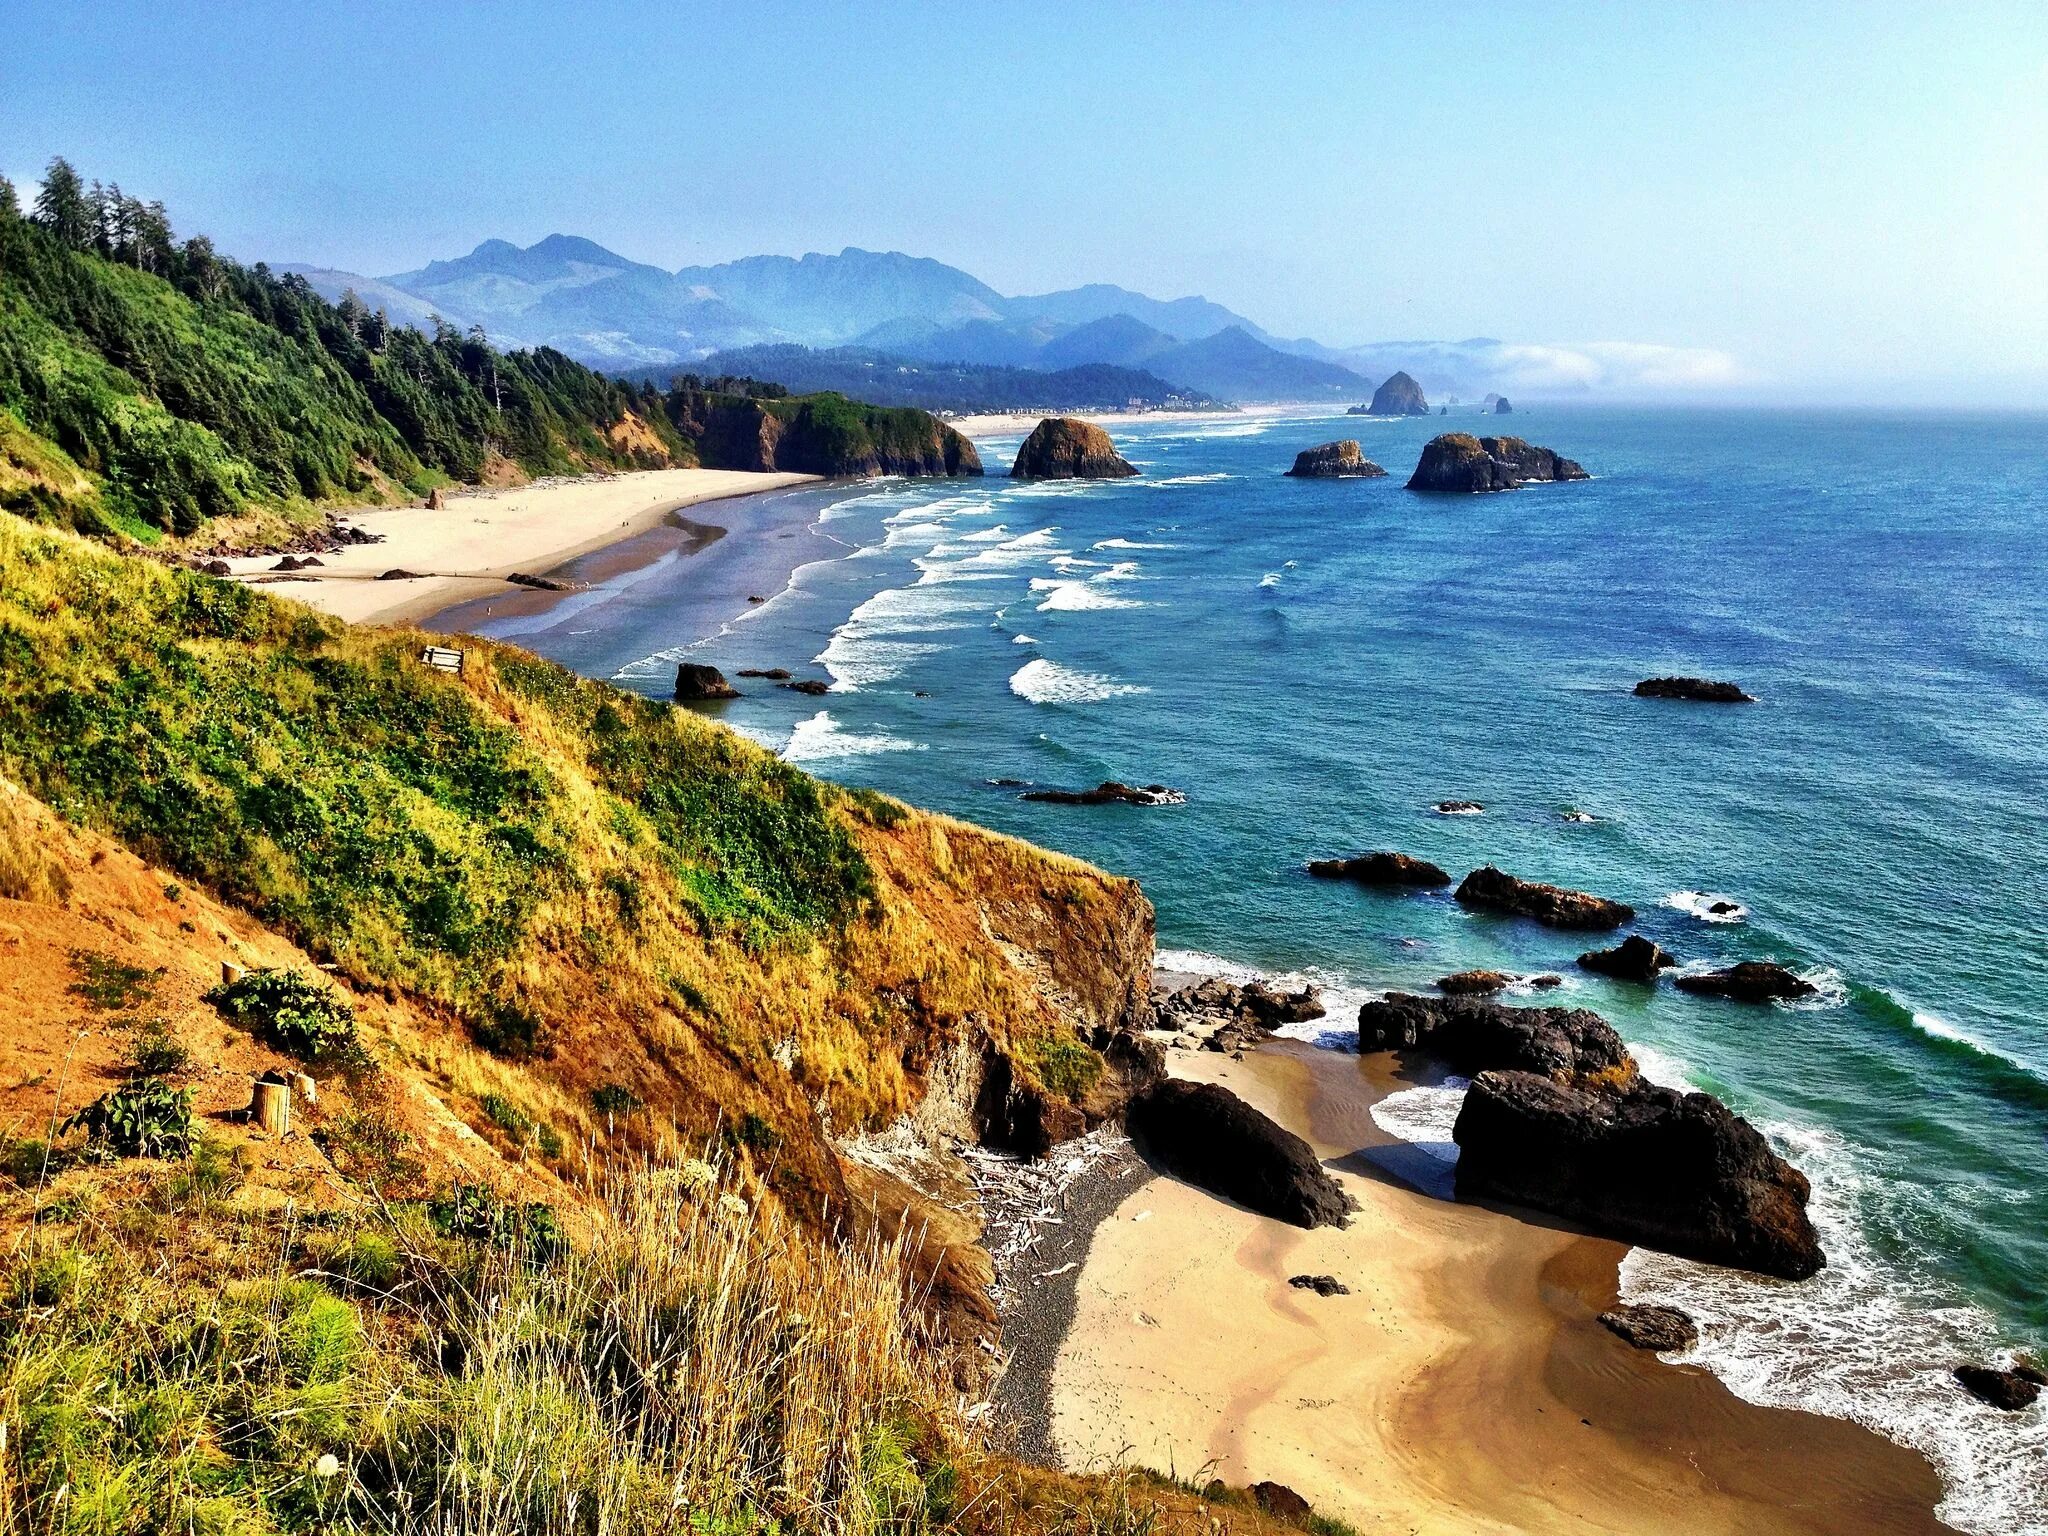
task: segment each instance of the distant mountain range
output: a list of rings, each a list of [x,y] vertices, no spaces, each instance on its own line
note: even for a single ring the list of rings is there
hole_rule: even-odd
[[[792,344],[822,351],[850,347],[891,359],[1056,373],[1090,366],[1141,370],[1174,389],[1231,401],[1366,400],[1380,381],[1399,368],[1420,379],[1432,401],[1495,389],[1517,392],[1601,387],[1634,372],[1661,377],[1703,366],[1698,355],[1657,347],[1531,347],[1490,340],[1393,342],[1345,348],[1274,336],[1243,315],[1198,296],[1163,300],[1107,283],[1010,298],[961,269],[928,258],[847,248],[836,255],[760,256],[673,272],[627,259],[585,238],[556,234],[525,248],[493,238],[465,255],[383,278],[287,263],[330,301],[349,288],[396,321],[425,327],[433,314],[465,329],[479,324],[500,347],[549,345],[596,369],[646,376],[692,368],[719,353]]]

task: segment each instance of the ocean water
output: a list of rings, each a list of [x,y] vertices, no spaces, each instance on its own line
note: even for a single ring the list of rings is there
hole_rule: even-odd
[[[1930,1453],[1944,1474],[1950,1523],[1985,1533],[2048,1528],[2048,1404],[2005,1416],[1962,1396],[1946,1375],[1956,1362],[2048,1342],[2048,417],[1721,412],[1557,406],[1492,420],[1369,421],[1326,414],[1118,425],[1113,434],[1143,475],[1117,483],[891,482],[816,490],[818,558],[781,593],[706,640],[673,629],[688,560],[609,588],[566,620],[510,621],[497,630],[593,675],[664,695],[679,657],[830,678],[822,699],[758,685],[723,718],[814,772],[966,816],[1141,877],[1158,909],[1161,947],[1188,962],[1315,977],[1332,989],[1332,1046],[1360,996],[1477,965],[1564,974],[1563,1000],[1603,1011],[1659,1077],[1708,1087],[1764,1128],[1811,1177],[1831,1267],[1797,1287],[1637,1253],[1623,1267],[1628,1294],[1677,1300],[1703,1320],[1698,1359],[1745,1397],[1853,1417]],[[1473,916],[1443,895],[1384,896],[1305,877],[1307,858],[1398,847],[1462,872],[1483,862],[1633,902],[1643,931],[1695,967],[1775,957],[1818,982],[1817,1000],[1762,1010],[1604,981],[1571,967],[1582,942],[1523,923]],[[1449,427],[1511,430],[1584,462],[1595,479],[1480,498],[1419,497],[1402,486],[1427,436]],[[1078,788],[1109,778],[1174,786],[1185,804],[1081,808],[1023,802],[1011,780]],[[1282,476],[1297,449],[1355,435],[1388,479],[1298,482]],[[1735,679],[1762,702],[1727,708],[1634,699],[1635,680],[1669,671]],[[1456,1088],[1386,1107],[1390,1124],[1444,1158]],[[1479,800],[1483,815],[1435,815],[1444,799]],[[1742,906],[1734,922],[1705,913],[1723,895]],[[1018,442],[981,445],[999,472]]]

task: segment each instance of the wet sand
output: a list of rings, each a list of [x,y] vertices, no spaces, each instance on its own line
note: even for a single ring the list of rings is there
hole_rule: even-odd
[[[270,585],[272,590],[354,623],[420,623],[474,598],[503,595],[511,573],[549,575],[576,558],[660,528],[682,508],[819,480],[813,475],[677,468],[545,482],[510,489],[473,491],[451,496],[441,509],[413,507],[356,513],[348,520],[380,540],[319,555],[321,565]],[[236,577],[261,580],[277,562],[274,556],[236,558],[228,563]],[[392,569],[414,573],[406,579],[378,580]]]
[[[1444,1188],[1444,1168],[1378,1130],[1368,1109],[1397,1083],[1370,1059],[1281,1042],[1239,1061],[1204,1052],[1170,1052],[1176,1074],[1219,1081],[1310,1139],[1362,1206],[1349,1228],[1307,1232],[1263,1218],[1168,1177],[1154,1180],[1124,1200],[1094,1233],[1051,1381],[1051,1442],[1070,1468],[1130,1460],[1186,1476],[1279,1481],[1362,1529],[1419,1532],[1937,1532],[1938,1481],[1924,1458],[1845,1422],[1743,1404],[1709,1374],[1630,1349],[1594,1321],[1615,1298],[1620,1246],[1532,1218],[1452,1202],[1403,1177]],[[1325,1298],[1286,1284],[1296,1273],[1334,1274],[1352,1294]]]

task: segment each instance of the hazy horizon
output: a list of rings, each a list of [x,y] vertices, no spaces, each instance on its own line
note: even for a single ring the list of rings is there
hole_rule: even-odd
[[[838,6],[798,17],[716,6],[688,14],[634,4],[563,22],[532,4],[423,13],[371,4],[320,28],[275,5],[222,6],[174,17],[126,3],[12,21],[25,46],[0,66],[0,172],[31,185],[51,154],[168,206],[180,233],[205,232],[240,258],[395,274],[502,237],[523,246],[560,231],[663,268],[855,246],[937,258],[1013,295],[1110,282],[1167,299],[1198,293],[1281,335],[1340,345],[1491,336],[1595,374],[1616,397],[2041,405],[2048,394],[2048,7],[2009,2],[1948,8],[1617,9],[1532,6],[1443,14],[1126,7],[1109,16],[907,5],[878,19]]]

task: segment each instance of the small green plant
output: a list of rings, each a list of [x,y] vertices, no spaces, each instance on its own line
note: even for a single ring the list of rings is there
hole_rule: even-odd
[[[167,1191],[173,1205],[179,1207],[208,1204],[233,1192],[242,1183],[242,1174],[229,1147],[201,1133],[193,1138],[190,1159],[171,1179]]]
[[[424,1165],[411,1152],[411,1138],[400,1128],[384,1105],[373,1100],[367,1107],[361,1107],[314,1132],[314,1138],[345,1178],[385,1191],[406,1190],[418,1185],[424,1174]]]
[[[288,1055],[310,1063],[349,1065],[360,1060],[363,1054],[356,1037],[354,1009],[333,988],[298,971],[259,969],[210,990],[204,997],[225,1016],[249,1028],[259,1039]]]
[[[535,1130],[535,1121],[510,1100],[496,1093],[485,1093],[478,1101],[487,1118],[521,1145],[532,1136]]]
[[[118,1012],[130,1009],[149,999],[163,973],[125,964],[106,955],[87,951],[73,951],[71,958],[79,978],[68,989],[71,994],[84,1000],[87,1006],[98,1012]]]
[[[559,1255],[567,1243],[553,1208],[542,1201],[522,1205],[504,1201],[496,1193],[481,1185],[462,1183],[453,1186],[446,1194],[426,1202],[426,1213],[431,1224],[442,1235],[518,1253],[543,1264]]]
[[[174,1090],[160,1078],[143,1078],[125,1084],[74,1113],[60,1128],[63,1133],[81,1129],[87,1133],[89,1147],[99,1155],[183,1159],[191,1154],[193,1135],[190,1089]]]
[[[1052,1093],[1069,1098],[1079,1098],[1095,1085],[1104,1070],[1103,1058],[1079,1040],[1068,1036],[1051,1035],[1028,1041],[1026,1049],[1032,1066],[1041,1083]]]
[[[607,1083],[591,1091],[590,1097],[592,1108],[606,1118],[608,1128],[615,1129],[617,1119],[636,1113],[645,1107],[644,1102],[628,1088],[616,1083]]]
[[[121,1067],[130,1077],[170,1077],[184,1070],[190,1063],[190,1054],[171,1032],[167,1021],[159,1017],[140,1021],[132,1028],[130,1042]]]
[[[782,1136],[770,1122],[755,1111],[747,1111],[737,1122],[729,1123],[726,1129],[726,1139],[731,1144],[743,1146],[759,1154],[772,1153],[781,1146]]]
[[[24,1187],[36,1184],[48,1173],[54,1174],[65,1165],[61,1154],[54,1154],[48,1144],[39,1138],[20,1139],[8,1138],[0,1142],[0,1173],[16,1184]]]

